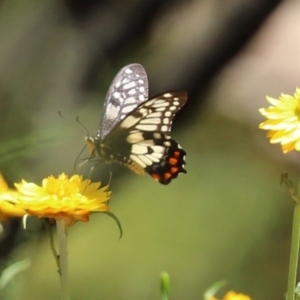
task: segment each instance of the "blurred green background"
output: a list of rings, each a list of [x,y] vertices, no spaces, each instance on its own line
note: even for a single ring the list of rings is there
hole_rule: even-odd
[[[167,186],[159,185],[147,175],[140,177],[123,167],[113,166],[111,208],[121,221],[125,235],[120,241],[117,225],[105,215],[93,215],[89,223],[78,223],[69,229],[69,256],[71,299],[159,299],[159,275],[163,270],[171,275],[171,299],[202,299],[203,292],[214,282],[225,279],[229,284],[222,291],[231,289],[248,294],[254,299],[283,299],[286,288],[293,206],[286,189],[280,186],[280,174],[287,171],[296,183],[299,173],[297,152],[283,155],[279,145],[270,145],[265,132],[257,130],[262,119],[257,108],[268,106],[264,95],[277,97],[282,93],[292,94],[299,84],[300,68],[299,56],[300,44],[298,36],[300,4],[296,1],[216,1],[212,0],[170,1],[103,1],[89,0],[39,1],[1,0],[0,5],[0,169],[10,184],[24,179],[38,183],[46,176],[72,171],[75,159],[84,145],[84,132],[75,120],[77,116],[92,134],[96,134],[100,119],[104,97],[113,78],[121,67],[133,62],[141,63],[148,73],[150,96],[169,90],[188,90],[189,101],[174,120],[172,135],[187,152],[187,172]],[[0,239],[1,271],[17,260],[31,259],[31,267],[16,276],[0,294],[0,299],[10,300],[29,299],[59,300],[59,280],[47,237],[40,223],[31,219],[25,232],[16,220],[4,224]],[[107,170],[104,166],[102,171],[93,175],[98,180],[107,181]],[[57,114],[60,109],[68,121]]]

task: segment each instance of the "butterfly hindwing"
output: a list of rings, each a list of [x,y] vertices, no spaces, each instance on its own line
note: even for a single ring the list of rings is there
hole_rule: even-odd
[[[134,63],[126,66],[120,70],[114,79],[107,93],[105,101],[103,114],[100,126],[98,132],[98,137],[102,139],[111,132],[112,128],[121,120],[126,117],[129,113],[141,103],[148,99],[148,81],[146,72],[142,65]]]
[[[168,184],[173,179],[177,177],[179,173],[186,173],[186,170],[184,169],[186,152],[184,151],[176,141],[166,134],[158,132],[144,132],[140,141],[131,145],[132,146],[128,162],[133,162],[126,165],[138,174],[141,171],[135,166],[137,165],[147,172],[156,180],[163,184]]]

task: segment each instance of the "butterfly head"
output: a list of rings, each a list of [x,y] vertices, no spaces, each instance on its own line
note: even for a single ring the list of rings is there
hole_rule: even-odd
[[[88,146],[90,155],[89,160],[95,159],[95,157],[97,161],[99,160],[104,161],[107,163],[113,162],[115,158],[113,153],[109,150],[110,148],[108,145],[103,142],[99,136],[93,137],[95,136],[89,136],[89,135],[85,137],[86,146],[87,145]]]

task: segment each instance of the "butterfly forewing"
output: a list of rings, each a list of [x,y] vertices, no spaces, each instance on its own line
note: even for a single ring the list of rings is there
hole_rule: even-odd
[[[121,69],[114,79],[109,89],[105,99],[103,115],[98,132],[98,137],[103,140],[112,130],[115,126],[140,104],[148,99],[148,81],[146,72],[142,65],[138,64],[130,64]]]
[[[135,130],[155,132],[169,133],[171,129],[173,118],[180,108],[184,105],[187,100],[187,93],[182,91],[175,91],[161,94],[141,104],[129,115],[120,123],[118,127],[125,129],[132,128]]]

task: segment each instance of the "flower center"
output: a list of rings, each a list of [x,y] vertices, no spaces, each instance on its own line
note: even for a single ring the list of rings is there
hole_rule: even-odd
[[[48,178],[45,183],[45,188],[48,193],[54,195],[58,196],[59,198],[68,197],[77,193],[78,191],[79,179],[76,177],[71,180],[70,180],[65,176],[60,176],[58,179],[51,177]]]

